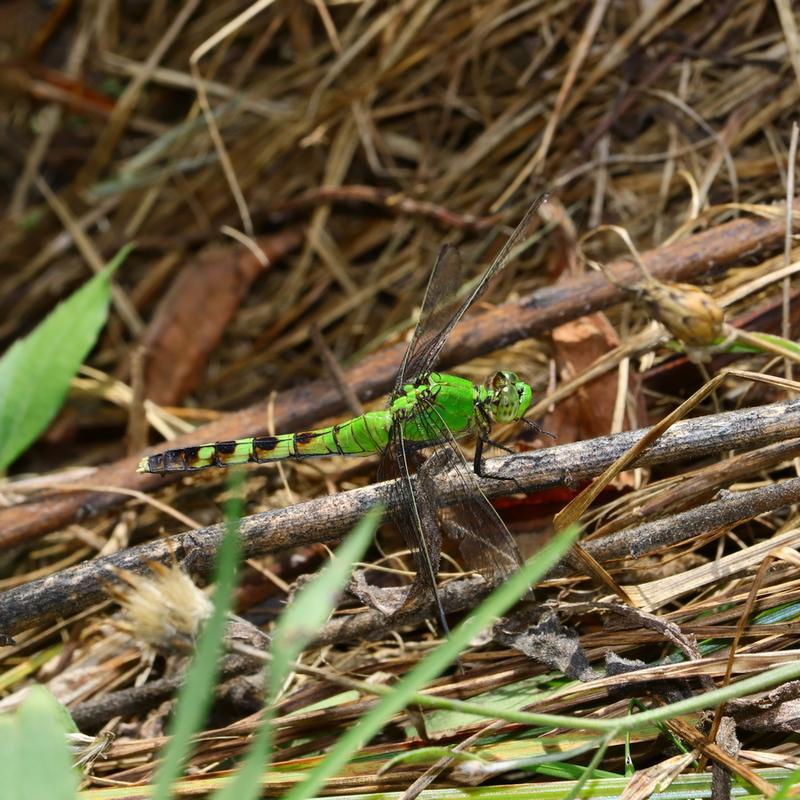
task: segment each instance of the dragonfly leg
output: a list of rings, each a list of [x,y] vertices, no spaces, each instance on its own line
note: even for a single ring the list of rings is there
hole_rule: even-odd
[[[514,454],[516,451],[512,448],[509,447],[486,436],[482,438],[484,443],[501,450],[509,454]]]
[[[480,477],[490,477],[502,480],[513,480],[521,491],[520,485],[516,479],[510,476],[494,475],[489,475],[484,472],[483,455],[484,446],[488,444],[512,455],[515,451],[503,444],[495,441],[490,438],[491,420],[485,408],[481,405],[477,405],[476,410],[481,421],[478,428],[475,454],[474,459],[474,473]]]
[[[557,438],[555,434],[551,432],[546,430],[542,427],[536,422],[526,418],[522,417],[520,420],[522,423],[528,426],[536,432],[549,437],[553,439]]]
[[[500,443],[496,442],[489,438],[488,433],[484,431],[478,435],[473,465],[475,474],[480,477],[485,477],[500,480],[512,481],[520,492],[524,492],[524,488],[515,477],[496,474],[490,474],[485,471],[483,460],[483,450],[485,445],[488,444],[498,448],[512,455],[515,451]]]

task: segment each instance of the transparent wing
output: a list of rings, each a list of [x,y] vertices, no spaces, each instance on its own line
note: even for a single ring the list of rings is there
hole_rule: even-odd
[[[393,396],[395,398],[405,383],[414,382],[434,369],[444,345],[452,330],[470,307],[484,292],[491,279],[506,266],[514,249],[525,237],[534,215],[548,195],[542,193],[531,205],[519,224],[473,290],[459,306],[455,300],[462,281],[460,259],[455,248],[446,245],[440,250],[429,281],[418,322],[398,375]]]
[[[479,572],[492,586],[498,583],[520,568],[522,561],[516,543],[499,514],[486,497],[480,487],[472,465],[466,461],[451,432],[447,428],[434,403],[426,403],[425,422],[435,417],[440,440],[433,448],[429,461],[435,465],[435,473],[429,473],[423,466],[420,493],[435,498],[438,492],[433,477],[446,470],[458,486],[458,502],[440,510],[439,517],[446,533],[456,539],[467,567]]]
[[[462,281],[462,267],[459,252],[455,247],[445,244],[440,248],[427,285],[419,318],[396,379],[393,395],[395,397],[400,393],[404,384],[415,379],[418,375],[413,366],[414,362],[419,360],[419,356],[429,351],[442,331],[447,327],[457,307],[457,293]]]
[[[497,512],[482,492],[471,465],[467,463],[434,403],[419,399],[413,423],[429,433],[425,446],[403,441],[401,422],[395,424],[389,446],[384,454],[379,472],[380,480],[396,479],[389,490],[393,521],[415,559],[416,577],[409,590],[404,607],[414,604],[424,597],[432,597],[436,600],[440,617],[444,623],[444,614],[438,596],[437,583],[441,546],[441,526],[456,539],[467,566],[481,573],[490,584],[496,584],[519,568],[521,560],[516,543]],[[440,510],[436,476],[446,469],[458,486],[458,503]],[[429,452],[428,459],[423,458],[423,451]]]
[[[436,516],[436,507],[432,499],[415,491],[413,477],[423,460],[420,447],[404,441],[402,424],[397,420],[392,427],[389,444],[384,452],[378,471],[378,480],[391,480],[388,503],[392,520],[414,560],[416,574],[401,609],[412,607],[422,600],[431,597],[435,600],[444,631],[448,630],[443,610],[438,595],[437,584],[441,547],[441,535]]]

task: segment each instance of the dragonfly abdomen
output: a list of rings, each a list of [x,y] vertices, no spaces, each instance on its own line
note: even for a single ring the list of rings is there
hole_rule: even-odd
[[[382,451],[387,446],[390,418],[388,411],[372,411],[336,425],[298,433],[258,436],[169,450],[141,459],[137,471],[156,473],[194,471],[212,467],[224,467],[247,463],[263,463],[291,458],[298,459],[317,456],[346,455],[352,456],[367,455]]]

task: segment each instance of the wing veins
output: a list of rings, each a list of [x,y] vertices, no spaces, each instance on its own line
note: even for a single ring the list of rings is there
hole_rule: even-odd
[[[425,587],[426,593],[434,602],[443,633],[449,631],[437,586],[438,564],[441,542],[438,527],[430,534],[437,549],[435,563],[425,532],[430,520],[423,521],[413,483],[409,457],[413,451],[412,445],[405,438],[400,420],[394,422],[390,435],[390,440],[379,468],[379,479],[393,479],[390,490],[392,511],[390,516],[415,560],[416,575],[408,590],[405,600],[395,613],[409,607],[418,596],[421,587]]]
[[[468,464],[455,439],[438,409],[433,402],[420,398],[428,410],[437,416],[441,427],[440,431],[434,432],[427,419],[422,424],[431,430],[431,437],[441,439],[439,446],[455,456],[455,463],[448,465],[456,474],[463,489],[461,506],[450,506],[448,510],[457,517],[463,510],[471,514],[486,525],[487,529],[483,537],[473,530],[471,524],[457,521],[462,537],[491,550],[491,576],[487,576],[482,568],[487,566],[485,557],[481,559],[478,569],[490,582],[513,572],[522,562],[516,543],[499,514],[483,492],[470,465]],[[420,415],[420,423],[424,419],[425,415]],[[505,548],[497,542],[501,540]]]
[[[445,310],[449,303],[445,303],[442,309],[438,309],[438,299],[459,282],[461,269],[460,255],[457,248],[445,243],[439,249],[435,263],[427,283],[419,318],[410,342],[406,349],[394,388],[393,397],[397,397],[406,381],[406,374],[409,365],[414,359],[415,351],[420,342],[428,332],[431,322]],[[451,262],[455,265],[456,275],[448,275]],[[441,281],[445,284],[441,289],[439,285]],[[423,346],[421,353],[425,352],[427,348]],[[456,304],[452,301],[449,305]]]
[[[414,491],[411,473],[408,465],[405,439],[403,434],[402,425],[398,426],[399,448],[398,455],[402,463],[402,480],[406,483],[407,493],[413,513],[413,521],[417,536],[417,551],[423,555],[421,561],[425,562],[417,564],[418,570],[423,569],[425,573],[425,578],[434,592],[437,590],[436,574],[425,539],[425,529],[419,511],[416,495]]]
[[[534,215],[547,197],[546,192],[535,199],[491,265],[484,273],[477,285],[461,304],[429,345],[418,353],[411,355],[413,348],[421,337],[420,331],[429,320],[421,315],[410,346],[404,358],[400,384],[396,389],[401,387],[403,382],[427,374],[433,370],[445,343],[450,334],[469,308],[484,292],[491,279],[506,266],[514,249],[526,233]],[[427,306],[428,295],[440,265],[443,261],[441,253],[434,267],[423,304],[423,309]],[[410,365],[414,365],[410,376],[405,375]]]

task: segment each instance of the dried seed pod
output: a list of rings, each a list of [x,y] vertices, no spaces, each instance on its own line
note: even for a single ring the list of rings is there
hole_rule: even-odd
[[[657,319],[680,341],[688,347],[706,347],[712,345],[724,332],[724,311],[711,296],[701,289],[691,284],[661,282],[651,278],[636,287],[635,291],[643,301],[652,315]]]
[[[605,230],[613,231],[624,241],[643,276],[642,281],[631,286],[622,284],[600,263],[588,261],[590,265],[601,270],[610,282],[645,305],[652,316],[659,321],[689,350],[708,347],[724,334],[724,311],[710,295],[694,285],[661,281],[652,276],[625,229],[614,225],[601,225],[593,233]],[[696,353],[703,361],[704,355]]]

